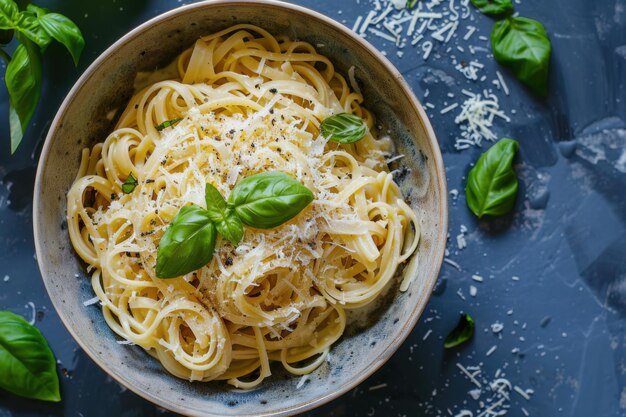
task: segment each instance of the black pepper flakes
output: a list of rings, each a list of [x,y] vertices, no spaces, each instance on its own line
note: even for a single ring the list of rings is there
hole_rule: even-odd
[[[275,88],[271,88],[269,91],[274,94],[275,94],[277,93],[277,89]]]
[[[233,264],[233,260],[232,257],[228,256],[225,261],[225,265],[227,266],[231,266]]]

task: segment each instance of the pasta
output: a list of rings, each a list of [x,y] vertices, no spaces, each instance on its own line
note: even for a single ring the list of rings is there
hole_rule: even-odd
[[[270,362],[280,362],[287,371],[300,376],[311,372],[323,363],[332,344],[340,338],[346,326],[346,310],[364,307],[377,299],[390,284],[400,265],[406,264],[403,291],[417,268],[415,253],[419,240],[419,223],[415,213],[405,202],[384,160],[393,152],[389,138],[375,138],[369,131],[361,141],[346,145],[330,142],[320,135],[320,122],[341,111],[359,116],[373,129],[374,117],[362,106],[363,96],[334,70],[333,64],[308,43],[273,36],[260,28],[245,23],[202,38],[175,60],[176,77],[148,84],[133,96],[107,140],[83,151],[79,173],[67,196],[68,232],[77,254],[85,261],[106,322],[127,343],[137,344],[160,361],[172,375],[194,381],[224,380],[238,388],[254,388],[271,374]],[[246,228],[243,240],[236,246],[218,237],[213,260],[199,270],[174,279],[160,279],[155,276],[156,255],[160,238],[180,208],[190,203],[204,205],[204,184],[211,183],[226,197],[237,181],[247,176],[270,170],[282,171],[297,179],[314,193],[314,201],[292,220],[272,230]],[[122,186],[131,174],[138,182],[132,193],[123,193]],[[171,120],[172,127],[156,129]]]

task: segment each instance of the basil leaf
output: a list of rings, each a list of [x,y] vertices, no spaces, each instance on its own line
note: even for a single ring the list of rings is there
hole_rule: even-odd
[[[444,342],[444,348],[452,348],[460,345],[470,340],[474,336],[475,322],[469,314],[463,314],[460,318],[458,324],[446,338]]]
[[[244,233],[243,224],[233,208],[228,205],[218,190],[212,184],[206,184],[205,191],[205,196],[208,216],[215,225],[218,232],[226,239],[236,245],[241,241]]]
[[[503,138],[494,145],[479,158],[473,169],[469,172],[466,190],[466,197],[468,206],[474,214],[480,218],[485,215],[500,216],[509,213],[514,205],[518,189],[518,181],[512,163],[519,146],[518,142],[512,139]]]
[[[347,113],[340,113],[324,120],[320,125],[322,135],[329,140],[343,144],[348,144],[356,142],[364,137],[368,130],[367,126],[364,121],[360,117]]]
[[[19,13],[19,19],[14,24],[14,28],[40,47],[44,49],[49,45],[52,40],[52,38],[48,32],[42,27],[39,20],[36,15],[27,11]]]
[[[313,199],[312,192],[295,179],[282,172],[267,172],[248,177],[239,182],[231,192],[228,201],[244,224],[256,228],[267,229],[276,227],[288,221],[300,213]]]
[[[29,5],[26,11],[20,12],[17,5],[12,0],[1,0],[0,5],[0,29],[14,29],[21,33],[27,38],[39,46],[43,49],[51,42],[52,38],[39,23],[38,16],[38,10],[46,11],[33,5]]]
[[[37,6],[32,4],[28,4],[26,8],[26,10],[33,13],[38,18],[50,12],[48,9]]]
[[[520,17],[509,17],[495,23],[491,35],[491,45],[496,61],[509,68],[519,80],[528,86],[532,91],[541,96],[546,96],[548,91],[549,62],[551,53],[551,44],[545,29],[541,23],[531,19]]]
[[[407,9],[411,9],[416,5],[418,0],[407,0],[406,7]]]
[[[125,181],[122,185],[122,189],[123,193],[128,194],[132,193],[138,184],[137,180],[133,175],[131,171]]]
[[[216,229],[205,210],[196,205],[190,205],[182,208],[170,224],[160,241],[157,252],[156,276],[160,278],[175,278],[196,270],[207,264],[212,259],[213,255],[216,237]]]
[[[40,16],[39,19],[39,23],[46,33],[57,41],[65,46],[71,55],[75,65],[77,65],[85,43],[84,39],[80,30],[72,20],[61,14],[55,13],[48,13]]]
[[[21,317],[8,311],[0,311],[0,388],[20,396],[36,399],[57,402],[61,400],[55,358],[45,339],[38,329],[27,322]]]
[[[489,15],[495,16],[502,15],[509,15],[513,13],[513,7],[512,0],[471,0],[472,4],[477,8],[483,13]]]
[[[40,53],[38,49],[33,43],[26,39],[24,39],[22,44],[18,45],[9,64],[8,64],[5,76],[5,81],[9,95],[9,100],[11,144],[11,153],[14,153],[21,141],[24,133],[29,122],[32,117],[41,94],[42,73]]]
[[[18,7],[14,1],[10,0],[0,0],[0,29],[13,29],[14,27],[13,22],[17,21],[19,17],[19,11]]]
[[[163,122],[160,124],[155,126],[155,128],[159,131],[161,131],[177,123],[183,119],[181,118],[175,118]]]

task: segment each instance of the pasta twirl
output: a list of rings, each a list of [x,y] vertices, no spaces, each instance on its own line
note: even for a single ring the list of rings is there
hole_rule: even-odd
[[[309,373],[321,364],[346,327],[346,310],[364,306],[375,300],[419,246],[419,224],[414,212],[405,202],[384,161],[392,150],[389,139],[376,139],[370,132],[361,140],[347,146],[328,141],[320,135],[320,122],[333,114],[345,112],[360,116],[371,129],[375,120],[362,105],[363,96],[351,90],[344,77],[334,71],[332,63],[307,43],[274,36],[253,25],[239,25],[202,38],[176,59],[178,78],[153,83],[134,94],[112,133],[103,142],[83,151],[78,177],[68,193],[68,229],[75,251],[89,266],[94,292],[102,303],[103,317],[115,333],[151,353],[172,375],[194,381],[225,380],[239,388],[253,388],[271,373],[270,362],[280,363],[287,371],[299,375]],[[174,279],[158,279],[155,274],[156,255],[160,237],[180,208],[192,202],[204,207],[204,186],[210,182],[226,197],[241,178],[270,170],[286,172],[314,192],[314,201],[295,218],[272,230],[248,228],[238,246],[219,238],[212,261],[196,271]],[[130,174],[137,180],[137,186],[126,195],[121,188]],[[177,120],[162,130],[156,127],[169,120]]]

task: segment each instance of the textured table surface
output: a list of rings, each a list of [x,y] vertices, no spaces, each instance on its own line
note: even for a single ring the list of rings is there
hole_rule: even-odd
[[[524,0],[515,2],[518,13],[544,22],[553,44],[550,96],[545,100],[537,100],[500,67],[511,94],[506,96],[493,85],[498,67],[487,54],[488,42],[478,36],[488,36],[493,22],[472,9],[472,17],[449,45],[436,45],[427,61],[421,44],[398,49],[394,44],[369,32],[368,39],[400,69],[420,99],[435,107],[428,110],[444,155],[450,191],[449,261],[443,265],[436,291],[414,332],[386,365],[357,388],[309,415],[362,416],[418,416],[455,415],[463,409],[478,410],[485,395],[475,401],[469,392],[476,388],[457,366],[480,366],[482,377],[492,380],[498,370],[515,386],[534,391],[528,400],[512,391],[507,415],[602,417],[626,416],[626,82],[626,0]],[[45,57],[43,97],[22,145],[15,156],[8,156],[7,96],[3,88],[0,99],[0,214],[0,307],[36,320],[58,358],[63,402],[54,404],[25,400],[0,391],[0,416],[140,416],[169,415],[114,382],[81,351],[60,322],[48,299],[36,264],[32,233],[32,192],[36,163],[47,130],[64,96],[85,68],[109,45],[136,25],[181,3],[174,0],[41,1],[37,3],[71,16],[84,31],[87,47],[77,69],[56,45]],[[476,147],[459,151],[453,146],[461,130],[454,122],[456,111],[441,114],[441,110],[462,97],[461,89],[477,91],[492,87],[500,100],[500,108],[511,117],[510,123],[495,122],[496,135],[516,138],[522,146],[516,167],[521,181],[520,195],[513,215],[498,221],[477,221],[467,209],[464,194],[465,175],[482,150]],[[299,2],[353,27],[358,16],[366,16],[375,2],[368,0],[308,0]],[[443,339],[456,323],[460,311],[472,313],[478,329],[472,343],[451,352],[442,349]],[[487,80],[470,81],[455,68],[454,59],[470,59],[469,44],[477,48]],[[478,28],[468,41],[464,39],[469,24]],[[457,236],[462,234],[468,246],[459,250]],[[491,330],[495,323],[504,325],[498,334]],[[472,280],[472,274],[484,277],[483,283]]]

